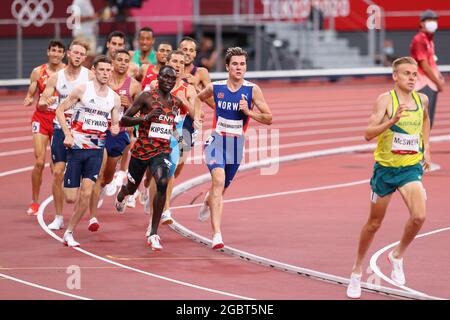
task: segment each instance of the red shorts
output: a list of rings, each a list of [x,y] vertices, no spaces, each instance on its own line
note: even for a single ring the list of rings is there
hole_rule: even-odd
[[[49,136],[51,138],[53,134],[53,120],[55,117],[55,113],[51,112],[44,112],[36,110],[33,114],[31,122],[32,126],[32,132],[33,134],[38,133]]]

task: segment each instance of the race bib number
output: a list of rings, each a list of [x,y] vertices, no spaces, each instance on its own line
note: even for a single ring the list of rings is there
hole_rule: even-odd
[[[391,151],[395,154],[414,154],[419,152],[419,149],[420,139],[418,134],[412,135],[395,132],[394,133]]]
[[[48,107],[49,110],[56,110],[60,102],[60,100],[58,96],[54,96],[53,98],[55,99],[55,102]]]
[[[172,125],[157,123],[152,123],[150,127],[149,133],[149,137],[152,138],[158,138],[166,140],[170,140],[173,131],[173,127]]]
[[[223,118],[219,116],[217,121],[216,130],[219,133],[223,133],[235,135],[242,135],[243,133],[243,120],[232,120]]]
[[[40,123],[38,122],[32,122],[32,133],[39,133],[40,131]]]
[[[107,130],[108,126],[108,122],[106,118],[102,115],[98,115],[86,114],[84,118],[84,120],[82,128],[84,130],[92,130],[101,132],[105,132]]]

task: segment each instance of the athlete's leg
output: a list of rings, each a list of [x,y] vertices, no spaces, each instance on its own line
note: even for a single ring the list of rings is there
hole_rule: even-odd
[[[208,201],[211,212],[211,222],[213,233],[220,233],[221,222],[223,206],[223,195],[225,183],[225,169],[218,167],[212,170],[211,173],[212,183]]]
[[[66,162],[58,162],[54,164],[53,169],[52,192],[54,198],[55,214],[58,215],[62,215],[63,206],[64,198],[64,192],[63,188],[64,174],[66,166]]]
[[[74,212],[70,220],[69,225],[67,229],[68,232],[73,232],[81,219],[88,208],[91,194],[95,184],[93,180],[86,178],[84,178],[81,183],[80,193],[78,200],[75,205]],[[77,188],[70,188],[70,193],[77,192]]]
[[[151,229],[150,236],[156,234],[157,234],[158,228],[163,210],[166,200],[166,195],[168,180],[168,173],[169,169],[167,167],[159,165],[153,172],[153,176],[156,184],[156,193],[153,203],[152,228]]]
[[[95,218],[97,215],[97,208],[102,188],[106,185],[104,177],[104,174],[108,158],[106,150],[106,148],[103,153],[103,158],[101,167],[98,178],[93,188],[92,193],[90,199],[89,207],[90,209],[90,219]]]
[[[33,140],[35,160],[35,164],[31,174],[32,186],[32,199],[33,203],[39,203],[39,197],[40,189],[42,182],[42,175],[45,165],[46,151],[48,144],[49,146],[50,137],[46,135],[39,133],[33,133]]]
[[[357,256],[353,268],[353,273],[362,274],[362,266],[363,260],[374,238],[375,234],[378,230],[385,216],[387,208],[392,196],[392,193],[381,198],[375,195],[372,196],[376,198],[372,200],[370,208],[370,214],[367,222],[363,227],[361,231],[357,253]]]
[[[406,249],[420,230],[426,218],[426,200],[425,191],[421,182],[419,181],[413,181],[399,188],[402,197],[409,210],[410,216],[405,226],[403,235],[400,242],[394,250],[393,253],[394,258],[401,259],[403,256]]]

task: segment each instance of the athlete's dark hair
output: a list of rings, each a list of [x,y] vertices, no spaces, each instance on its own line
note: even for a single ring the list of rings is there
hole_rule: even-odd
[[[112,32],[108,34],[107,38],[107,42],[110,42],[113,37],[118,37],[125,40],[123,41],[125,42],[126,37],[125,33],[124,33],[120,31],[112,31]]]
[[[48,50],[49,50],[53,47],[55,47],[62,48],[65,53],[66,49],[66,48],[62,41],[57,39],[54,39],[50,41],[48,46]]]
[[[181,43],[185,41],[189,41],[194,43],[195,44],[195,48],[197,52],[199,46],[197,41],[193,38],[188,36],[185,37],[183,37],[179,42],[178,47],[180,47]]]
[[[245,56],[246,62],[248,61],[248,55],[246,51],[239,47],[233,47],[227,49],[225,57],[225,61],[226,65],[229,65],[230,62],[232,57],[235,56]]]
[[[154,33],[154,32],[152,28],[148,27],[144,27],[140,29],[139,28],[138,34],[139,36],[141,32],[151,32],[153,37]]]
[[[167,70],[165,69],[170,69],[174,71],[176,74],[176,71],[173,67],[166,65],[164,66],[160,69],[159,74],[161,74],[165,72]]]
[[[113,59],[115,60],[117,58],[118,54],[123,54],[121,53],[128,55],[130,58],[131,56],[128,50],[124,49],[120,49],[116,51],[114,56]]]
[[[93,63],[93,67],[96,68],[99,63],[106,63],[111,64],[111,60],[105,55],[100,55],[96,57]]]
[[[156,47],[157,49],[162,45],[168,45],[172,47],[172,44],[168,41],[161,41],[161,43],[160,41]]]

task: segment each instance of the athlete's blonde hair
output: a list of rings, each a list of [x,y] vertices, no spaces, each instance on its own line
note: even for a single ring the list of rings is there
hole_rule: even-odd
[[[77,39],[72,41],[69,47],[69,50],[71,50],[74,45],[78,45],[84,47],[86,50],[87,53],[90,49],[90,47],[88,43],[82,40],[79,40]]]
[[[398,68],[399,65],[404,64],[411,64],[416,66],[418,65],[415,59],[409,56],[407,56],[398,58],[392,63],[392,67],[394,72],[397,72]]]

